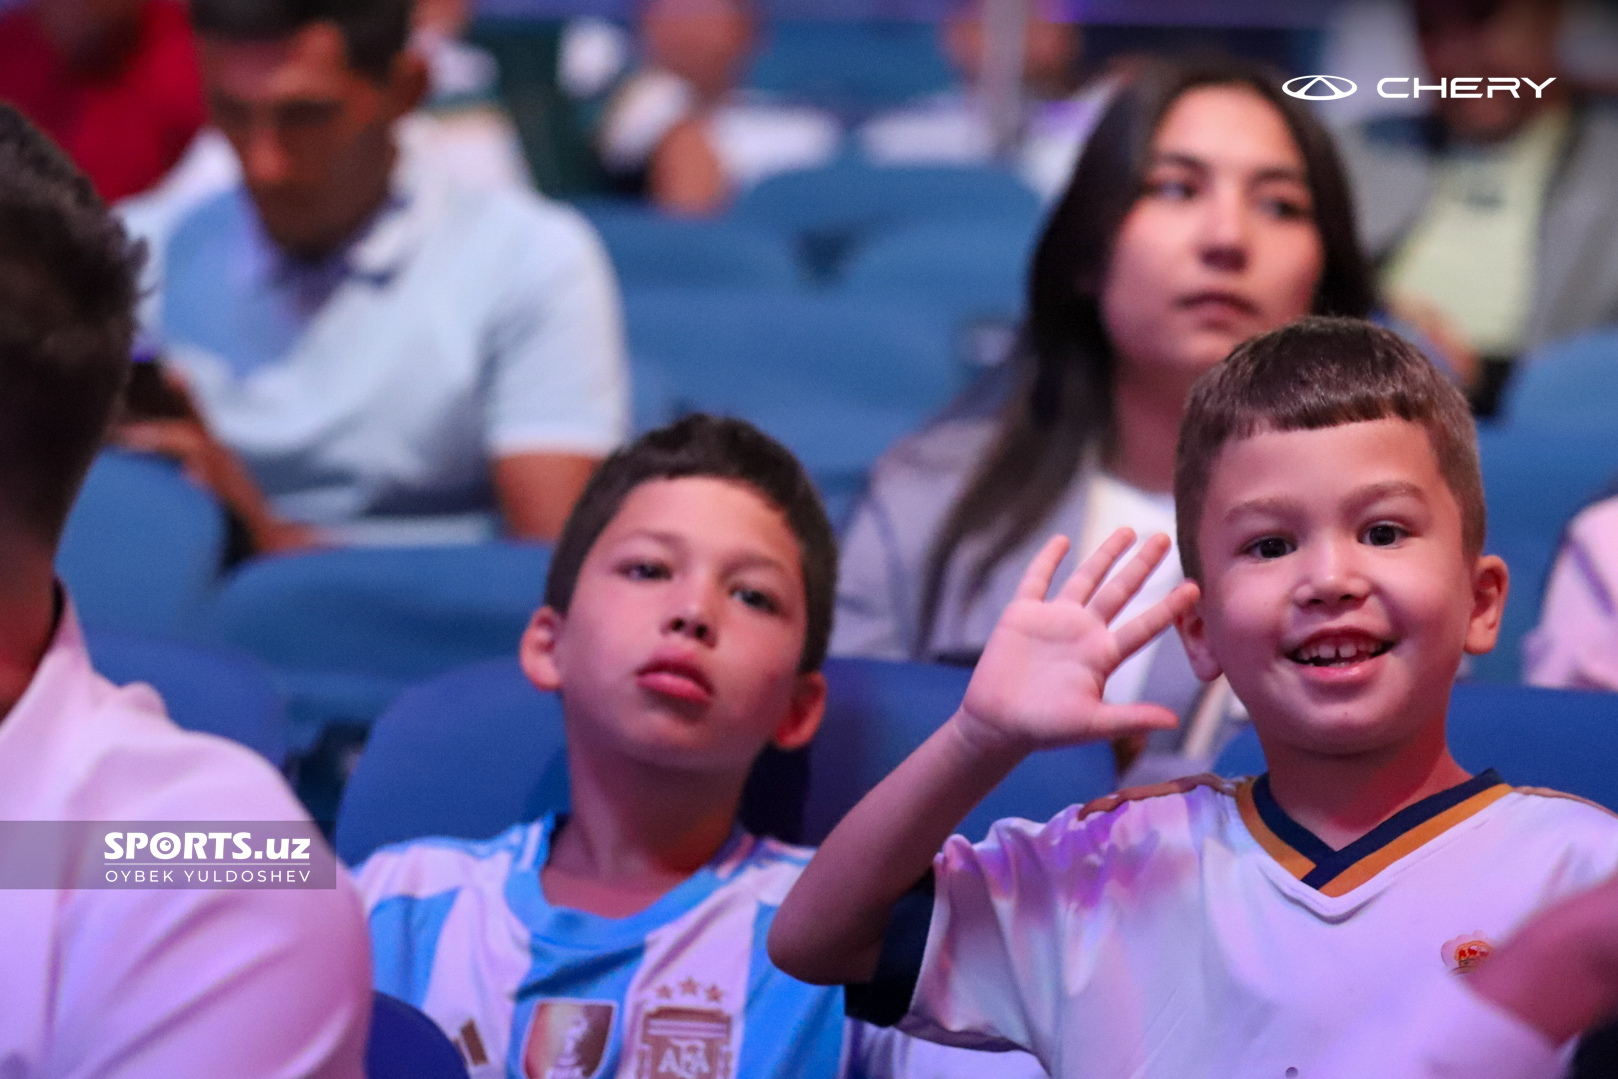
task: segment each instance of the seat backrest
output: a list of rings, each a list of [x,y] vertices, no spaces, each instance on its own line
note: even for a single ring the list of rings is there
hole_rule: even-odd
[[[375,990],[365,1061],[365,1079],[468,1079],[468,1072],[460,1051],[445,1033],[427,1016],[409,1003]]]
[[[748,80],[750,87],[858,115],[877,107],[901,105],[921,96],[950,88],[957,79],[942,51],[934,24],[922,19],[773,18],[761,51],[752,64]]]
[[[1512,785],[1546,788],[1581,797],[1618,811],[1618,771],[1612,764],[1618,757],[1618,694],[1546,689],[1526,686],[1474,682],[1457,684],[1451,696],[1447,732],[1452,752],[1462,767],[1474,773],[1495,766]],[[1264,770],[1263,755],[1255,734],[1248,728],[1224,751],[1214,769],[1225,776],[1256,774]]]
[[[609,253],[621,284],[627,288],[667,286],[708,287],[740,286],[790,289],[801,284],[801,276],[792,245],[782,233],[735,221],[676,219],[643,207],[587,210]]]
[[[1503,394],[1501,413],[1508,423],[1535,425],[1555,429],[1580,428],[1608,432],[1618,429],[1618,331],[1609,329],[1558,342],[1524,356],[1517,366]]]
[[[57,570],[68,587],[81,620],[88,627],[168,637],[189,636],[219,574],[225,543],[224,513],[210,496],[184,478],[177,467],[161,459],[109,451],[97,458],[86,479],[65,528],[57,556]]]
[[[257,751],[279,769],[285,765],[289,738],[287,715],[271,673],[257,658],[237,650],[133,635],[105,630],[86,630],[87,645],[96,671],[117,685],[139,682],[150,684],[163,699],[168,715],[182,728],[225,736]]]
[[[971,674],[967,668],[838,657],[827,662],[826,673],[830,692],[825,720],[811,748],[809,794],[804,813],[803,842],[818,844],[859,799],[892,771],[958,709]],[[1114,766],[1110,747],[1101,743],[1033,754],[968,815],[958,831],[974,840],[982,839],[993,821],[1011,816],[1044,821],[1066,807],[1103,795],[1114,788]]]
[[[1565,525],[1580,508],[1618,476],[1618,438],[1609,430],[1558,429],[1521,423],[1479,429],[1479,446],[1488,512],[1488,552],[1501,555],[1508,563],[1511,585],[1499,641],[1491,653],[1474,658],[1472,672],[1479,679],[1516,682],[1521,672],[1521,639],[1537,624],[1550,569]]]
[[[942,221],[917,224],[877,237],[851,257],[840,287],[849,295],[886,295],[923,299],[949,307],[960,321],[995,320],[1014,323],[1024,312],[1027,271],[1036,233],[1033,222],[975,220],[962,222]]]
[[[644,290],[626,294],[625,311],[636,378],[661,386],[666,402],[641,417],[643,423],[663,422],[696,409],[726,413],[752,420],[794,450],[813,474],[860,473],[894,440],[915,428],[947,402],[962,380],[955,358],[951,319],[930,305],[857,297],[693,290]]]
[[[920,221],[1005,219],[1037,222],[1042,212],[1038,196],[1011,171],[990,166],[874,166],[845,162],[814,169],[796,170],[767,179],[740,195],[732,212],[734,219],[806,236],[843,235],[853,240]]]
[[[525,626],[542,601],[550,548],[536,544],[491,543],[432,548],[360,548],[324,551],[261,560],[244,567],[224,587],[210,611],[210,630],[215,638],[253,653],[273,668],[288,688],[291,717],[300,728],[337,720],[369,722],[406,686],[476,660],[514,654]]]
[[[539,692],[530,684],[513,657],[473,664],[406,690],[373,725],[370,736],[343,794],[335,831],[336,849],[345,862],[355,866],[379,846],[431,834],[476,840],[493,836],[512,823],[534,819],[568,805],[568,781],[560,703],[554,695]]]

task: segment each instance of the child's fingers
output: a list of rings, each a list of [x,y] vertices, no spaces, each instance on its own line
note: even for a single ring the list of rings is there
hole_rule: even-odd
[[[1074,570],[1060,592],[1060,598],[1083,604],[1089,602],[1098,585],[1135,540],[1135,534],[1132,529],[1125,527],[1116,530]]]
[[[1199,587],[1193,582],[1184,582],[1175,588],[1169,595],[1117,629],[1114,634],[1121,660],[1131,655],[1162,632],[1181,615],[1189,611],[1199,596]]]
[[[1057,535],[1049,539],[1030,563],[1016,589],[1015,599],[1043,601],[1048,591],[1056,569],[1068,550],[1069,542],[1065,536]]]
[[[1095,713],[1095,720],[1101,737],[1111,737],[1160,729],[1169,730],[1176,729],[1180,721],[1173,711],[1161,705],[1140,702],[1129,704],[1105,705]]]
[[[1092,612],[1105,623],[1109,623],[1135,595],[1161,562],[1171,545],[1167,535],[1159,533],[1148,538],[1134,557],[1119,570],[1096,594],[1090,605]]]

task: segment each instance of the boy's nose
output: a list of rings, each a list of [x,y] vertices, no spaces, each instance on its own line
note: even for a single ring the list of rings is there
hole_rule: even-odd
[[[690,638],[704,644],[712,644],[714,631],[710,621],[695,612],[686,612],[672,616],[665,626],[665,632]]]
[[[1362,601],[1370,592],[1369,582],[1354,564],[1352,556],[1334,545],[1327,549],[1322,549],[1308,565],[1308,570],[1297,586],[1294,597],[1299,606],[1331,606]]]

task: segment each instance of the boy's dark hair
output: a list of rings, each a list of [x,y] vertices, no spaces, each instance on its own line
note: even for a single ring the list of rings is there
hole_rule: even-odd
[[[544,603],[565,615],[582,565],[591,548],[633,490],[651,480],[704,476],[747,485],[783,515],[798,542],[806,605],[806,633],[799,669],[805,673],[819,669],[825,658],[830,634],[837,569],[836,539],[817,490],[791,451],[744,420],[694,414],[648,433],[606,459],[593,475],[571,513],[556,546],[548,574]]]
[[[1319,429],[1355,422],[1400,418],[1423,426],[1430,440],[1441,474],[1460,506],[1464,549],[1469,558],[1481,554],[1487,525],[1475,427],[1463,395],[1427,358],[1396,334],[1358,319],[1311,317],[1244,342],[1222,363],[1201,376],[1194,385],[1178,439],[1174,489],[1180,557],[1187,578],[1201,579],[1197,536],[1213,465],[1225,443],[1264,431]]]
[[[327,20],[338,27],[344,42],[347,61],[352,69],[377,83],[388,79],[395,59],[405,47],[410,35],[412,0],[190,0],[191,21],[199,35],[233,41],[263,41],[287,38],[313,23]]]
[[[0,522],[55,544],[85,474],[101,443],[128,374],[142,248],[132,245],[86,179],[52,143],[14,108],[0,103]]]

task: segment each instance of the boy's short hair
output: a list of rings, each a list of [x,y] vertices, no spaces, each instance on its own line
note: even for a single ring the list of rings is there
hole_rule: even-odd
[[[131,243],[86,179],[52,143],[13,107],[0,103],[0,522],[55,544],[87,468],[100,447],[129,371],[141,248]]]
[[[803,672],[818,670],[825,659],[830,634],[837,569],[836,539],[819,495],[805,470],[789,449],[744,420],[694,414],[648,433],[606,459],[597,469],[573,509],[557,543],[547,578],[545,604],[565,615],[587,554],[632,491],[650,480],[707,477],[745,484],[782,514],[798,542],[805,595],[807,628],[799,668]]]
[[[382,83],[389,77],[395,60],[409,41],[413,3],[409,0],[191,0],[189,5],[193,24],[199,35],[230,41],[270,41],[288,38],[314,22],[328,21],[336,25],[343,39],[348,67],[375,82]]]
[[[1200,377],[1193,388],[1177,445],[1174,491],[1180,556],[1185,576],[1199,581],[1202,569],[1196,540],[1214,463],[1226,443],[1264,431],[1289,431],[1326,428],[1351,423],[1399,417],[1425,428],[1442,475],[1461,508],[1464,552],[1471,558],[1481,553],[1485,539],[1486,515],[1475,428],[1465,397],[1427,358],[1396,334],[1359,319],[1311,316],[1243,343],[1226,360]]]

